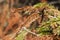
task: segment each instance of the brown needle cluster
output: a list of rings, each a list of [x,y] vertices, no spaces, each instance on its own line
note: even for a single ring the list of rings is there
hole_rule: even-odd
[[[32,8],[32,6],[26,6],[26,7],[18,8],[16,9],[16,8],[12,8],[8,14],[8,10],[4,9],[0,19],[2,19],[0,20],[0,38],[4,40],[14,40],[14,38],[18,33],[22,27],[23,27],[29,28],[32,22],[36,21],[36,20],[41,20],[40,15],[38,14],[39,13],[38,10],[36,10],[37,8],[34,9],[34,8]],[[12,34],[14,37],[12,37]],[[9,8],[7,7],[7,9]],[[38,22],[38,21],[37,21]],[[4,25],[5,25],[5,26]],[[14,35],[13,34],[14,34]]]

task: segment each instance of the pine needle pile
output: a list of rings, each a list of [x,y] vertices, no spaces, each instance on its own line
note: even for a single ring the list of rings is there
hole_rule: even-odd
[[[41,2],[31,6],[32,5],[26,6],[25,6],[18,8],[13,7],[14,3],[14,1],[12,0],[12,3],[11,1],[12,4],[9,4],[9,1],[7,0],[6,3],[3,4],[3,6],[0,2],[0,40],[60,40],[60,12],[57,8],[52,5],[48,4],[45,0]]]

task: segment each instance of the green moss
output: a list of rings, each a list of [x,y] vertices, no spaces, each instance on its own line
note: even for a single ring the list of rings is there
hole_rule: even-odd
[[[16,40],[24,40],[24,36],[25,37],[27,32],[25,30],[21,32],[16,38]]]
[[[57,27],[57,28],[53,30],[53,33],[57,35],[60,35],[60,26]]]

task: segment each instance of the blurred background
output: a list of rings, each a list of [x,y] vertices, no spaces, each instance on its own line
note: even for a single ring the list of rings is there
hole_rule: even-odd
[[[30,5],[34,5],[35,4],[43,1],[44,2],[45,1],[50,4],[54,5],[56,7],[60,10],[60,0],[0,0],[0,7],[6,4],[8,4],[10,8],[13,7],[19,8],[25,6]]]
[[[42,1],[47,1],[48,3],[55,4],[60,4],[60,0],[0,0],[0,4],[2,4],[6,2],[7,1],[12,2],[10,3],[14,2],[15,4],[13,5],[22,5],[20,4],[25,5],[33,5]]]

